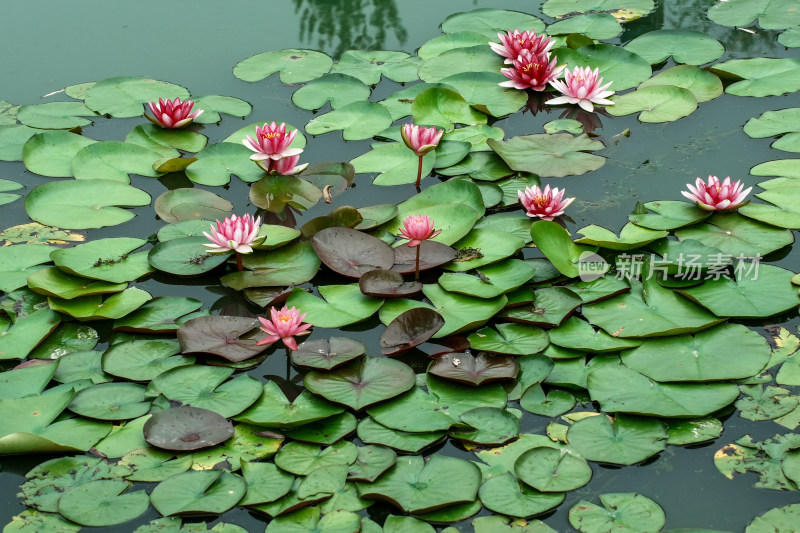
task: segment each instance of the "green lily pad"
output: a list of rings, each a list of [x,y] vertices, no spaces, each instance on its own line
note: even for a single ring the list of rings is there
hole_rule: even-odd
[[[0,335],[0,360],[9,359],[23,359],[62,322],[59,314],[46,307],[35,311],[21,318],[17,318],[13,324],[0,322],[0,328],[2,328],[2,335]]]
[[[272,502],[286,495],[290,490],[295,478],[291,475],[284,472],[271,463],[261,462],[242,462],[242,473],[247,485],[247,493],[239,503],[243,505],[252,505]]]
[[[778,42],[784,46],[788,48],[795,48],[800,47],[800,26],[794,26],[796,27],[789,28],[779,34],[778,38]]]
[[[508,321],[537,326],[548,326],[553,327],[558,326],[579,306],[583,303],[581,298],[571,291],[563,287],[548,287],[550,288],[537,289],[534,293],[534,301],[532,305],[517,306],[503,311],[499,316]]]
[[[146,259],[146,252],[132,253],[147,241],[133,238],[122,237],[95,240],[66,249],[55,250],[50,254],[55,265],[69,273],[84,277],[116,283],[131,281],[150,273],[152,269]]]
[[[40,294],[65,299],[70,299],[93,294],[104,294],[120,292],[127,287],[127,283],[115,283],[96,280],[70,275],[56,267],[49,267],[37,271],[28,276],[28,285],[31,290]],[[12,248],[0,248],[0,261],[1,263],[3,250],[8,250]],[[22,248],[15,247],[14,251],[22,251]],[[39,247],[42,245],[29,245]],[[4,276],[9,275],[5,271]]]
[[[585,152],[598,150],[604,147],[599,141],[592,141],[585,135],[574,137],[569,134],[545,134],[515,137],[506,141],[486,140],[490,147],[514,170],[534,173],[544,177],[563,177],[569,175],[580,175],[599,168],[604,164],[606,158]]]
[[[193,357],[180,355],[180,345],[173,339],[140,339],[117,343],[109,347],[103,355],[102,360],[103,371],[115,376],[134,381],[150,381],[163,372],[176,367],[195,363]]]
[[[630,368],[660,382],[725,380],[747,378],[758,374],[766,365],[770,357],[769,347],[762,336],[744,326],[731,324],[725,324],[697,333],[693,337],[681,336],[647,340],[639,347],[622,354],[623,364]]]
[[[707,418],[691,420],[683,420],[675,419],[666,421],[668,432],[667,444],[682,445],[699,443],[709,441],[715,439],[720,436],[723,430],[722,422],[715,418]]]
[[[680,240],[695,239],[708,246],[714,247],[729,255],[737,258],[762,256],[790,244],[793,240],[791,232],[754,221],[736,214],[714,215],[703,224],[680,229],[674,233]]]
[[[786,506],[772,509],[756,517],[745,529],[745,533],[765,533],[778,532],[782,533],[791,531],[800,515],[800,504],[791,504]]]
[[[569,520],[571,525],[583,533],[599,533],[609,531],[632,533],[656,533],[661,531],[666,522],[665,514],[659,505],[651,499],[636,493],[610,493],[599,495],[602,507],[590,502],[581,501],[571,508],[569,514]]]
[[[172,129],[162,128],[153,124],[142,124],[134,128],[125,138],[126,143],[137,145],[159,153],[165,158],[176,158],[180,155],[176,150],[194,153],[199,152],[204,149],[208,141],[207,137],[189,129]]]
[[[292,428],[324,419],[343,412],[342,408],[316,396],[304,390],[294,401],[289,401],[286,396],[272,380],[264,384],[262,394],[252,406],[236,417],[236,420],[256,425],[280,428]]]
[[[323,299],[314,296],[299,288],[294,289],[287,301],[287,306],[301,308],[307,315],[305,321],[318,327],[333,328],[359,322],[367,319],[380,308],[383,300],[362,294],[357,284],[351,285],[332,285],[320,286],[318,290]]]
[[[305,241],[292,244],[270,252],[249,254],[243,257],[243,263],[246,269],[253,269],[240,272],[233,272],[222,277],[221,282],[225,285],[236,290],[240,290],[252,287],[283,287],[311,280],[319,272],[320,260],[314,251],[310,242]]]
[[[544,22],[532,15],[515,11],[489,8],[479,8],[471,11],[456,13],[447,17],[442,24],[442,29],[445,33],[452,34],[457,32],[468,31],[478,33],[492,40],[496,39],[497,33],[515,27],[540,33],[545,30]]]
[[[159,374],[147,387],[147,395],[152,398],[160,394],[170,400],[178,401],[185,405],[189,405],[217,412],[226,418],[235,416],[254,404],[261,394],[262,388],[260,382],[244,373],[229,381],[225,381],[233,372],[233,368],[190,365],[171,369]]]
[[[300,427],[283,431],[286,436],[297,441],[321,445],[331,445],[350,435],[356,430],[357,424],[357,419],[351,414],[346,412],[322,420],[301,426]]]
[[[397,397],[392,401],[373,407],[368,410],[369,415],[378,423],[389,428],[405,432],[422,433],[448,430],[456,421],[443,412],[436,396],[425,392],[417,386]]]
[[[427,89],[416,96],[411,107],[412,115],[415,123],[442,127],[446,130],[452,130],[455,123],[472,125],[486,123],[486,116],[470,107],[465,98],[457,92],[450,89],[437,87]]]
[[[118,181],[126,184],[130,182],[129,173],[148,177],[158,177],[162,174],[153,170],[153,164],[161,158],[158,153],[134,144],[114,141],[107,141],[90,144],[77,152],[72,160],[72,172],[76,179],[98,179]]]
[[[419,158],[402,143],[381,143],[370,151],[350,161],[358,174],[379,173],[372,183],[376,185],[397,185],[414,183],[417,177]],[[423,156],[422,178],[427,177],[433,168],[436,157],[435,150]]]
[[[403,452],[415,454],[443,440],[447,435],[446,431],[417,433],[406,432],[392,429],[380,424],[370,417],[365,417],[358,423],[357,436],[362,442],[379,445]]]
[[[274,213],[280,213],[288,206],[300,210],[305,210],[317,203],[322,196],[322,191],[314,185],[302,179],[292,176],[275,175],[263,177],[252,186],[249,193],[250,201],[257,206]]]
[[[357,448],[353,443],[345,441],[325,448],[309,444],[291,442],[283,446],[275,458],[275,464],[283,470],[301,476],[306,476],[318,468],[340,466],[347,467],[357,459]]]
[[[203,245],[210,242],[205,236],[196,236],[195,237],[175,238],[155,245],[148,253],[148,261],[155,269],[172,274],[183,276],[201,275],[212,270],[222,264],[228,259],[229,255],[208,253]]]
[[[610,14],[604,13],[596,14],[593,13],[589,14],[583,14],[564,19],[549,25],[546,31],[547,35],[553,36],[558,35],[581,34],[591,39],[603,40],[613,38],[622,32],[622,28],[616,18]]]
[[[233,205],[227,200],[211,192],[199,189],[179,188],[163,192],[154,202],[154,208],[159,217],[167,223],[173,223],[184,220],[201,219],[211,220],[225,218],[233,209]]]
[[[586,265],[581,261],[590,257],[595,248],[581,246],[574,244],[567,231],[556,222],[540,220],[533,223],[530,230],[533,241],[542,252],[562,274],[571,277],[576,277],[585,271]]]
[[[11,522],[4,527],[4,533],[29,533],[33,532],[40,533],[77,533],[81,528],[81,526],[73,522],[66,520],[57,514],[40,512],[32,509],[27,509],[18,515],[11,517]]]
[[[695,224],[700,221],[710,216],[711,212],[705,211],[692,204],[686,202],[672,201],[656,201],[643,204],[646,209],[654,213],[633,214],[628,216],[630,222],[649,229],[658,230],[671,230]]]
[[[418,80],[417,72],[419,65],[419,59],[404,52],[380,50],[349,50],[344,52],[338,62],[332,67],[331,72],[349,75],[358,79],[368,85],[375,85],[379,83],[382,75],[398,83],[403,83]]]
[[[22,151],[25,144],[34,134],[43,132],[41,130],[21,125],[13,124],[7,125],[0,125],[0,160],[5,161],[22,161],[23,156]],[[0,121],[2,121],[2,116],[0,113]]]
[[[195,109],[201,109],[205,112],[200,116],[195,118],[194,122],[203,124],[216,123],[221,121],[220,112],[234,117],[245,118],[252,110],[252,106],[247,102],[238,98],[216,95],[205,95],[194,98],[195,105]]]
[[[446,51],[425,61],[419,68],[419,78],[428,83],[437,83],[450,76],[463,73],[473,73],[482,72],[497,73],[503,65],[502,58],[485,45],[459,48]],[[496,32],[490,39],[496,39]]]
[[[497,515],[479,517],[473,520],[472,524],[475,529],[475,533],[556,533],[556,531],[539,520],[515,519]]]
[[[735,266],[735,279],[725,276],[706,280],[702,285],[677,290],[682,294],[721,317],[766,317],[776,315],[794,308],[800,303],[796,288],[791,284],[792,272],[773,265],[763,265],[756,263],[749,265],[742,262]]]
[[[520,396],[520,406],[525,410],[532,413],[553,418],[569,411],[574,407],[576,400],[573,394],[568,391],[559,389],[550,389],[546,394],[542,386],[537,384],[530,387]]]
[[[25,208],[30,217],[40,223],[70,229],[84,229],[118,225],[131,219],[135,216],[133,212],[115,206],[141,206],[150,204],[150,195],[143,191],[122,183],[106,180],[76,180],[72,181],[50,182],[35,187],[25,198]]]
[[[469,428],[450,432],[452,437],[469,444],[484,445],[501,445],[518,438],[520,430],[520,418],[509,410],[493,407],[479,407],[463,413],[460,417],[461,422],[468,424]]]
[[[696,417],[705,416],[732,403],[739,395],[739,389],[733,383],[658,383],[635,371],[624,367],[605,366],[594,370],[589,374],[588,381],[589,393],[593,400],[599,402],[604,411],[670,417]]]
[[[88,320],[117,319],[126,316],[137,309],[153,297],[147,292],[134,287],[130,287],[105,299],[100,294],[84,296],[68,300],[51,297],[48,298],[48,305],[54,310],[69,315],[82,321]]]
[[[61,383],[69,383],[75,381],[87,379],[96,384],[110,381],[113,378],[103,372],[101,361],[102,352],[96,351],[76,351],[65,355],[59,358],[58,369],[52,378]]]
[[[606,11],[610,12],[622,21],[629,21],[637,19],[652,11],[654,7],[654,2],[650,0],[547,0],[542,7],[542,12],[551,17],[560,18],[571,13],[577,12],[581,13],[595,11],[601,12]]]
[[[234,433],[234,429],[231,423],[219,414],[213,411],[195,407],[175,407],[153,414],[146,422],[143,427],[144,437],[149,444],[158,448],[176,451],[191,451],[214,446],[229,439]]]
[[[150,498],[154,507],[164,516],[222,513],[236,505],[246,492],[246,483],[241,477],[222,470],[206,470],[185,472],[171,477],[157,485],[151,493]]]
[[[216,186],[223,186],[229,184],[231,175],[235,175],[247,183],[256,182],[264,176],[264,171],[248,158],[253,152],[241,144],[223,142],[209,146],[198,152],[196,156],[197,160],[190,164],[186,169],[186,177],[193,182],[201,185]]]
[[[22,159],[27,169],[34,173],[50,177],[72,177],[71,161],[82,148],[97,142],[91,139],[73,133],[61,131],[46,131],[48,132],[34,134],[24,145],[22,149]]]
[[[570,446],[586,460],[625,465],[630,465],[643,461],[665,449],[667,434],[662,422],[653,418],[635,417],[620,414],[611,420],[605,413],[581,419],[570,426],[567,435]]]
[[[351,103],[325,114],[316,117],[306,124],[305,131],[312,135],[319,135],[333,131],[342,130],[344,140],[358,140],[371,138],[390,126],[392,121],[388,111],[382,106],[373,102],[359,101]]]
[[[618,237],[611,231],[600,226],[590,225],[576,231],[584,236],[575,240],[576,243],[591,245],[614,250],[631,250],[643,246],[668,235],[667,231],[659,230],[651,230],[639,227],[631,223],[627,223],[621,230]]]
[[[59,500],[58,509],[60,514],[71,521],[87,526],[113,526],[133,519],[144,513],[149,506],[149,498],[145,490],[125,493],[132,484],[122,480],[96,480],[74,488],[68,492]]]
[[[732,26],[745,27],[750,26],[757,18],[760,27],[764,29],[784,29],[800,25],[800,14],[791,0],[762,0],[754,2],[749,2],[741,0],[732,0],[728,2],[714,5],[708,9],[708,18],[718,24],[725,26]]]
[[[81,117],[93,117],[97,115],[81,102],[51,102],[43,104],[20,106],[17,112],[17,120],[23,124],[32,128],[51,129],[61,129],[68,130],[90,125],[92,121]]]
[[[192,466],[192,459],[190,455],[176,457],[176,453],[147,448],[135,450],[123,456],[119,463],[132,469],[135,472],[126,478],[131,481],[160,482],[176,474],[187,471]]]
[[[490,328],[484,328],[474,333],[469,336],[470,345],[473,349],[513,355],[525,355],[538,353],[545,349],[549,343],[547,333],[542,329],[519,324],[496,324],[497,331]]]
[[[389,359],[366,357],[361,360],[352,363],[330,372],[310,371],[304,378],[304,384],[308,390],[333,402],[348,406],[358,411],[375,403],[397,396],[413,387],[415,380],[413,371],[404,363]]]
[[[182,323],[201,312],[192,313],[201,307],[202,303],[194,298],[165,296],[155,298],[122,319],[116,321],[114,325],[115,331],[122,331],[146,333],[168,333],[177,331]]]
[[[362,498],[385,500],[407,512],[420,513],[428,512],[452,505],[472,502],[476,499],[481,477],[478,469],[472,462],[436,454],[426,462],[419,456],[414,456],[398,458],[396,465],[372,484],[358,484],[359,493]]]
[[[479,250],[478,256],[451,262],[445,268],[452,271],[461,272],[482,267],[503,260],[519,251],[525,245],[525,240],[514,235],[504,232],[491,229],[473,229],[465,236],[452,245],[458,251]],[[503,269],[503,266],[494,266],[489,272],[498,272],[498,268]]]
[[[547,447],[537,447],[524,452],[515,463],[515,471],[520,480],[539,491],[552,493],[565,492],[579,488],[587,484],[592,476],[592,467],[583,459],[571,454],[564,450],[559,450]]]
[[[614,45],[606,44],[596,44],[579,47],[576,51],[570,48],[560,48],[555,52],[561,65],[566,63],[568,69],[572,70],[575,66],[598,68],[600,77],[602,77],[605,83],[612,82],[610,89],[617,92],[634,87],[651,77],[652,71],[648,61],[635,53]]]
[[[507,472],[487,479],[481,486],[479,494],[483,505],[494,512],[516,517],[527,517],[540,514],[561,504],[565,497],[564,493],[544,493],[530,488],[520,483],[512,474]]]
[[[515,259],[509,259],[504,261],[484,266],[479,266],[476,270],[478,274],[459,274],[445,273],[439,279],[439,284],[447,291],[460,293],[481,298],[492,298],[511,291],[530,280],[534,273],[533,267],[521,260]]]
[[[608,110],[609,114],[616,116],[622,116],[640,112],[639,121],[647,123],[657,123],[674,121],[689,115],[697,109],[697,102],[693,94],[687,89],[670,85],[653,85],[616,97],[613,105]]]
[[[49,255],[56,247],[38,244],[19,244],[14,246],[0,247],[0,291],[10,292],[26,285],[27,278],[44,267],[35,268],[39,265],[49,262]]]
[[[432,38],[421,46],[417,52],[417,54],[422,60],[426,61],[449,50],[460,48],[466,48],[486,44],[487,36],[473,31],[458,31]]]
[[[800,89],[800,59],[790,58],[775,59],[771,58],[758,57],[747,59],[733,59],[720,63],[715,64],[711,71],[723,77],[732,77],[737,80],[725,89],[726,93],[741,96],[751,96],[755,97],[774,96],[794,92]]]
[[[255,82],[266,78],[279,71],[281,82],[289,84],[306,82],[321,77],[329,71],[333,63],[330,57],[325,54],[310,50],[286,49],[257,54],[237,63],[233,70],[234,76],[244,81]]]
[[[717,76],[706,70],[690,65],[679,65],[661,72],[639,85],[638,89],[642,89],[657,86],[675,86],[688,90],[698,103],[708,101],[718,97],[723,94],[723,84]],[[615,108],[618,101],[615,99]]]
[[[71,411],[86,417],[103,420],[127,420],[140,417],[150,411],[150,402],[145,401],[145,388],[140,385],[129,383],[104,383],[81,390],[76,394],[68,407]]]
[[[554,344],[570,349],[596,353],[613,352],[628,348],[634,348],[642,344],[641,340],[626,339],[614,337],[601,330],[596,330],[588,323],[576,317],[570,317],[560,326],[549,331],[550,341]]]
[[[361,530],[362,517],[354,512],[341,509],[329,512],[320,518],[320,507],[311,507],[299,510],[287,515],[275,518],[267,526],[265,533],[276,533],[280,532],[293,533],[356,533]]]
[[[712,37],[704,33],[692,30],[676,29],[652,31],[638,37],[629,42],[624,48],[642,57],[652,64],[658,64],[672,56],[676,63],[692,65],[702,65],[719,59],[724,54],[724,47]]]
[[[358,78],[351,75],[336,73],[332,73],[311,81],[296,91],[292,96],[292,102],[301,109],[318,110],[330,101],[332,109],[343,107],[353,102],[366,101],[370,94],[369,86]]]
[[[102,115],[109,115],[119,118],[142,116],[142,104],[162,98],[169,99],[180,98],[184,100],[190,96],[188,91],[181,86],[161,81],[138,77],[116,77],[97,82],[85,93],[84,100],[86,107]]]
[[[396,453],[391,449],[386,447],[369,445],[358,448],[358,455],[356,461],[350,464],[347,477],[348,481],[356,481],[373,482],[396,463],[397,457]]]
[[[774,419],[786,415],[795,409],[800,401],[800,397],[791,395],[789,390],[780,387],[755,385],[743,385],[739,387],[744,396],[735,402],[735,406],[739,411],[740,416],[745,419],[758,421]]]

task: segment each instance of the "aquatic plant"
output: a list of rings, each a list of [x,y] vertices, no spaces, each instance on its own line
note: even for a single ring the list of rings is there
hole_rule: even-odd
[[[747,204],[745,198],[751,192],[752,187],[745,189],[741,180],[731,181],[730,177],[726,177],[722,182],[715,176],[709,175],[707,182],[698,177],[694,185],[687,184],[688,191],[682,191],[682,195],[693,201],[702,209],[710,211],[724,211],[733,210]]]
[[[413,151],[419,158],[418,172],[415,186],[419,187],[422,175],[423,157],[437,147],[445,131],[432,127],[423,127],[413,124],[404,124],[401,130],[401,135],[403,140],[407,147]]]
[[[548,183],[543,190],[536,185],[517,191],[520,202],[525,209],[527,217],[535,217],[545,220],[550,220],[564,213],[564,211],[576,198],[572,198],[562,199],[566,190],[555,188],[551,189]]]
[[[593,111],[595,105],[614,105],[613,101],[606,99],[616,91],[606,90],[613,82],[603,85],[603,79],[599,74],[598,67],[592,71],[591,67],[581,67],[577,66],[571,71],[565,70],[565,81],[553,80],[548,82],[563,95],[549,100],[545,103],[552,105],[565,104],[577,104],[583,109],[589,112]]]
[[[257,240],[261,225],[261,217],[253,218],[249,213],[239,217],[235,214],[225,218],[221,223],[218,219],[216,225],[212,224],[209,231],[202,234],[212,242],[203,244],[209,253],[223,253],[236,252],[238,270],[242,270],[241,254],[248,254],[253,252],[252,246]]]
[[[164,99],[160,98],[158,102],[149,102],[149,107],[154,116],[145,115],[147,119],[155,124],[165,128],[179,128],[188,124],[201,115],[205,111],[202,109],[191,110],[196,103],[191,100],[187,100],[183,101],[177,96],[174,100]]]
[[[258,319],[261,323],[260,329],[268,335],[257,342],[258,346],[268,345],[281,340],[288,349],[295,350],[299,350],[294,336],[310,334],[308,330],[312,325],[308,323],[302,323],[307,313],[302,313],[294,307],[289,308],[285,306],[278,311],[274,306],[270,310],[271,320],[259,316]]]

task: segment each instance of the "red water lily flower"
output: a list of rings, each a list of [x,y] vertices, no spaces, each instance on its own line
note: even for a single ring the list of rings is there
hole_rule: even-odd
[[[545,220],[552,220],[556,217],[564,213],[565,208],[573,202],[576,198],[569,198],[562,200],[565,190],[556,188],[551,189],[548,183],[543,190],[535,185],[518,191],[518,195],[521,203],[526,210],[526,215],[530,217],[535,217]]]
[[[739,180],[731,182],[730,177],[726,177],[722,184],[716,176],[710,175],[706,184],[700,177],[696,178],[695,186],[687,184],[688,191],[682,191],[682,194],[687,198],[695,202],[697,206],[704,210],[713,211],[718,211],[733,210],[746,204],[745,198],[751,191],[753,187],[743,190],[744,184]]]
[[[191,112],[195,102],[191,100],[182,101],[177,96],[173,101],[161,99],[157,102],[149,102],[149,107],[154,116],[145,115],[150,121],[164,128],[179,128],[190,123],[204,112],[201,108]]]
[[[549,52],[554,44],[548,35],[538,35],[532,31],[526,31],[520,32],[517,28],[513,31],[508,31],[505,35],[502,33],[498,33],[498,37],[502,44],[491,42],[489,44],[493,51],[506,58],[505,63],[512,63],[520,54],[524,50],[528,50],[531,54],[536,55]]]
[[[304,151],[300,148],[289,148],[297,133],[297,129],[287,133],[285,122],[278,125],[274,122],[270,124],[265,123],[262,127],[256,127],[256,133],[255,138],[248,135],[242,142],[246,147],[255,152],[250,158],[252,161],[259,161],[269,159],[277,160],[286,157],[298,155]]]
[[[269,335],[257,342],[257,345],[268,345],[280,340],[291,350],[297,350],[298,346],[293,336],[309,334],[308,329],[313,325],[302,322],[307,313],[300,314],[300,311],[293,306],[290,310],[286,305],[282,309],[278,310],[274,307],[271,308],[271,320],[265,318],[259,317],[258,318],[262,325],[260,329]]]
[[[535,54],[528,50],[522,50],[518,56],[512,62],[513,68],[502,68],[500,72],[510,80],[498,84],[502,86],[524,90],[529,88],[536,91],[543,91],[549,82],[556,79],[565,66],[557,66],[557,57],[550,58],[550,52]]]
[[[613,105],[614,102],[605,98],[615,93],[615,91],[606,90],[612,82],[603,85],[603,78],[599,76],[599,68],[592,71],[590,67],[575,67],[571,73],[568,69],[565,73],[565,81],[558,80],[550,81],[551,85],[563,95],[546,101],[549,105],[567,104],[577,104],[588,112],[592,112],[594,108],[592,104]]]

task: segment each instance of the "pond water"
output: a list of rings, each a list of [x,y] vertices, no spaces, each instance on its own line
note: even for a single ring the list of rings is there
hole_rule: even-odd
[[[254,84],[237,79],[230,71],[236,63],[260,52],[292,48],[320,50],[335,59],[348,49],[414,51],[441,33],[440,22],[453,13],[486,7],[531,13],[549,24],[555,20],[540,12],[541,1],[426,2],[421,0],[309,0],[221,3],[207,0],[171,6],[149,0],[121,4],[87,0],[78,4],[50,1],[37,5],[17,0],[4,6],[4,18],[15,23],[0,34],[0,45],[7,52],[0,61],[5,80],[0,99],[18,105],[70,100],[60,90],[67,86],[119,76],[142,76],[181,85],[196,95],[211,94],[238,97],[252,104],[252,112],[244,119],[224,115],[220,125],[208,124],[203,133],[216,144],[249,123],[278,121],[302,127],[316,116],[330,111],[329,104],[316,112],[299,109],[290,100],[298,85],[282,84],[276,75]],[[638,201],[683,200],[680,191],[698,176],[714,175],[744,180],[747,188],[767,179],[748,175],[751,168],[766,161],[794,156],[769,147],[775,138],[751,138],[741,129],[748,120],[769,111],[800,106],[800,92],[751,99],[727,94],[701,104],[691,115],[673,122],[649,124],[638,122],[636,113],[617,117],[601,112],[593,116],[592,137],[606,145],[598,154],[608,159],[599,170],[561,179],[545,178],[541,182],[565,188],[577,200],[568,208],[566,225],[571,233],[591,223],[619,232]],[[747,434],[759,441],[792,431],[770,420],[755,422],[743,418],[732,408],[719,414],[725,429],[719,438],[687,447],[673,446],[634,467],[592,462],[593,477],[587,485],[567,493],[562,504],[537,518],[557,531],[573,531],[568,514],[580,500],[598,502],[598,494],[637,492],[659,503],[666,515],[665,529],[690,528],[741,531],[756,517],[774,508],[800,502],[799,492],[758,489],[753,471],[727,480],[714,465],[714,453]],[[743,29],[713,24],[705,14],[716,2],[708,0],[672,0],[658,2],[650,14],[624,25],[621,35],[603,41],[620,46],[655,29],[696,30],[722,42],[726,51],[716,62],[756,57],[800,58],[800,48],[788,49],[776,41],[781,30],[766,31],[755,25]],[[184,296],[199,299],[212,314],[245,315],[260,312],[237,291],[221,286],[217,273],[188,279],[157,272],[134,285],[156,296]],[[0,523],[5,524],[27,508],[16,495],[27,471],[53,455],[0,456]],[[234,177],[226,188],[197,186],[176,172],[157,180],[133,175],[130,183],[155,198],[168,189],[192,187],[210,190],[234,203],[233,213],[256,213],[248,197],[249,184]],[[401,202],[417,194],[412,184],[383,187],[370,185],[373,174],[358,174],[352,187],[334,199],[333,206],[365,206]],[[301,162],[349,161],[369,151],[371,139],[344,142],[339,131],[308,138]],[[149,205],[131,208],[137,217],[123,225],[88,230],[88,240],[124,236],[148,238],[165,225]],[[544,124],[560,117],[563,107],[536,112],[518,112],[489,122],[502,129],[506,138],[542,133]],[[374,315],[366,321],[337,330],[314,327],[311,340],[342,334],[363,341],[370,355],[378,354],[383,326]],[[121,141],[143,118],[92,118],[95,124],[83,128],[83,134],[94,139]],[[288,369],[281,347],[248,374],[263,381],[277,376],[302,384],[297,368]],[[732,319],[771,339],[777,325],[796,333],[796,308],[775,318]],[[263,531],[267,516],[238,507],[219,516],[205,516],[210,525],[220,521],[241,525],[249,531]],[[1,178],[22,183],[25,193],[53,179],[28,172],[22,162],[3,162]],[[0,230],[29,221],[22,199],[0,207]],[[800,250],[788,245],[766,257],[770,263],[795,272],[800,268]],[[419,372],[426,370],[426,356],[442,349],[431,342],[398,357]],[[451,440],[424,451],[473,461],[476,455]],[[524,413],[520,432],[543,434],[552,418]],[[369,97],[375,103],[408,86],[384,78]],[[151,507],[134,522],[96,530],[128,531],[161,515]],[[403,514],[379,502],[362,513],[381,523],[388,513]],[[94,321],[101,342],[96,349],[104,349],[112,334],[110,321]],[[321,202],[298,218],[298,224],[329,212],[331,206]],[[314,279],[315,285],[350,282],[327,271]],[[654,73],[675,66],[672,59],[654,66]],[[593,411],[597,405],[586,400],[575,411]],[[471,531],[470,518],[456,525],[460,531]],[[542,257],[535,249],[525,249],[524,258]],[[438,178],[423,180],[423,190],[439,182]],[[478,517],[493,514],[484,507]],[[430,273],[422,281],[434,283]]]

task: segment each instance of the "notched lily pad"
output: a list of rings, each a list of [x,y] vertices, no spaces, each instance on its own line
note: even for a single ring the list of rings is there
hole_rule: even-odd
[[[444,326],[444,319],[437,311],[422,307],[407,310],[396,317],[387,327],[380,338],[381,352],[385,355],[396,354],[405,351],[425,342]]]
[[[491,355],[481,352],[476,356],[466,353],[447,353],[436,359],[428,368],[428,372],[437,376],[469,385],[477,386],[492,381],[514,379],[519,372],[519,364],[515,358],[508,356]]]
[[[152,445],[159,448],[178,451],[190,451],[214,446],[223,442],[230,438],[234,432],[233,425],[225,418],[213,411],[194,407],[178,407],[168,409],[154,414],[148,419],[143,428],[145,440]]]
[[[422,284],[416,281],[412,281],[406,282],[401,274],[392,270],[383,270],[378,269],[366,272],[359,278],[359,287],[364,294],[377,297],[388,298],[408,296],[416,293],[422,290]]]
[[[364,273],[376,269],[389,270],[394,263],[394,252],[389,245],[377,238],[354,229],[337,227],[335,228],[327,228],[314,235],[312,242],[315,251],[325,265],[340,274],[351,277],[358,278]]]
[[[367,350],[366,346],[358,340],[343,337],[333,336],[328,339],[315,339],[306,341],[299,345],[297,350],[292,351],[291,356],[292,363],[302,367],[331,370],[365,354]]]
[[[234,316],[204,316],[191,319],[181,325],[177,332],[177,336],[183,353],[208,353],[217,355],[229,361],[240,362],[255,356],[264,351],[265,347],[256,344],[260,337],[265,336],[258,331],[254,331],[259,325],[259,321],[251,318]]]

